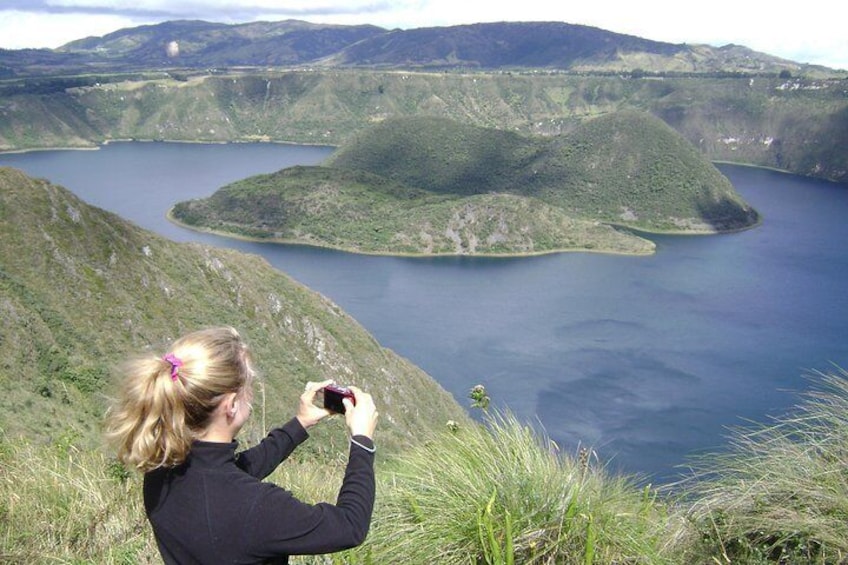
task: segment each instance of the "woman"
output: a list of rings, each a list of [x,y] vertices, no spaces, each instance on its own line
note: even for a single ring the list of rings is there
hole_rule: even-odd
[[[107,436],[115,444],[120,461],[145,473],[143,491],[145,509],[165,563],[288,563],[288,555],[327,553],[361,545],[368,532],[375,496],[373,435],[378,417],[372,397],[354,386],[355,404],[345,398],[345,420],[352,439],[347,467],[336,504],[307,505],[276,485],[262,482],[308,435],[306,431],[331,413],[313,403],[316,393],[332,381],[309,383],[300,398],[297,415],[281,427],[271,430],[267,437],[255,447],[236,453],[236,436],[251,413],[253,373],[249,350],[233,328],[212,328],[191,333],[176,341],[167,355],[139,359],[129,364],[121,396],[107,414]]]

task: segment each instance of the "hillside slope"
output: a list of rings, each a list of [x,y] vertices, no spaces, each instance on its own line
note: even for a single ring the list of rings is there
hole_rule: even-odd
[[[620,111],[585,121],[568,134],[550,137],[525,137],[509,132],[470,126],[446,120],[419,118],[389,120],[366,130],[336,152],[326,163],[335,167],[363,170],[434,192],[460,195],[499,192],[537,198],[577,217],[621,224],[640,229],[705,233],[750,227],[759,221],[756,212],[737,194],[730,182],[687,141],[656,117],[644,112]]]
[[[608,31],[593,27],[559,22],[498,22],[442,27],[432,27],[404,30],[395,30],[370,37],[349,46],[325,62],[340,65],[413,68],[546,68],[569,69],[581,64],[585,65],[594,64],[601,66],[615,60],[620,60],[620,53],[639,52],[649,55],[671,58],[690,49],[687,45],[660,42]]]
[[[553,138],[542,155],[532,164],[532,177],[528,176],[528,183],[540,199],[584,216],[595,217],[600,220],[653,231],[691,233],[725,232],[751,227],[759,222],[759,215],[736,191],[730,182],[692,145],[665,123],[646,112],[622,111],[585,121],[570,134]]]
[[[243,438],[256,441],[266,427],[292,416],[305,381],[328,378],[359,385],[373,393],[382,415],[378,441],[391,453],[408,443],[418,430],[443,426],[447,419],[463,421],[467,416],[450,395],[419,369],[379,345],[362,327],[332,303],[272,268],[261,258],[207,246],[174,243],[83,202],[65,189],[8,168],[0,168],[0,384],[5,392],[0,399],[0,427],[7,435],[54,439],[66,435],[95,443],[99,442],[99,421],[119,363],[125,356],[153,346],[159,352],[169,340],[198,327],[226,324],[238,327],[253,348],[264,383],[257,395],[255,415]],[[343,438],[341,422],[333,423],[316,431],[318,437]],[[325,450],[320,440],[309,449]]]

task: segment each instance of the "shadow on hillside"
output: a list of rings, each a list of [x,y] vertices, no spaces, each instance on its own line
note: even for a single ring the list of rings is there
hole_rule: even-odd
[[[752,227],[759,223],[760,215],[755,209],[747,205],[723,196],[718,201],[706,195],[700,195],[697,199],[695,205],[701,219],[716,231],[733,231]]]

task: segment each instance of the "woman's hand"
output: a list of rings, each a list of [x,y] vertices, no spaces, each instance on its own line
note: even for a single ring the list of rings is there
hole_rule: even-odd
[[[351,436],[361,435],[373,439],[373,435],[376,427],[377,421],[379,415],[376,409],[373,399],[371,395],[354,386],[347,387],[354,393],[355,400],[355,404],[348,398],[344,398],[343,402],[346,408],[345,415],[346,424],[350,432]]]
[[[307,429],[313,426],[323,419],[331,414],[327,409],[315,405],[314,401],[316,394],[326,386],[333,383],[333,380],[328,380],[317,383],[308,382],[303,392],[299,399],[299,405],[296,417],[304,428]]]

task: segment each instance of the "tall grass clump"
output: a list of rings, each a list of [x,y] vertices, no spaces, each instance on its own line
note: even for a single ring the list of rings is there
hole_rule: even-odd
[[[829,373],[815,373],[817,383],[792,413],[763,426],[737,430],[732,434],[729,452],[694,461],[692,477],[684,481],[684,490],[690,498],[691,517],[703,533],[704,551],[717,555],[726,563],[800,563],[835,564],[848,562],[848,372],[839,369]]]
[[[485,425],[454,427],[410,450],[392,470],[383,470],[378,505],[367,547],[375,563],[412,564],[512,564],[670,563],[679,562],[678,547],[682,547],[686,527],[649,487],[640,490],[631,480],[608,475],[603,469],[591,468],[587,458],[564,456],[555,445],[510,415],[487,415]]]
[[[71,438],[63,438],[51,444],[35,444],[21,440],[12,440],[0,437],[0,563],[66,563],[139,564],[160,562],[152,533],[147,523],[142,506],[141,477],[127,472],[115,461],[96,451],[83,451],[74,446]]]

